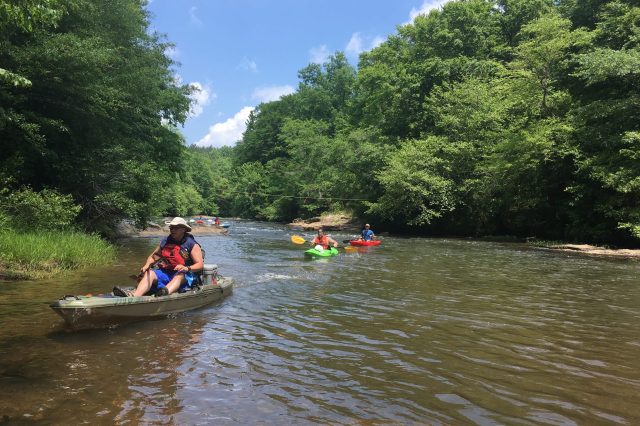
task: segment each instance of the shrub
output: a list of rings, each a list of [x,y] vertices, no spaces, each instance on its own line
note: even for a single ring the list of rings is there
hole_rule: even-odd
[[[82,208],[75,203],[70,195],[63,195],[53,190],[45,189],[37,193],[30,188],[26,187],[18,191],[10,192],[6,190],[2,193],[0,221],[8,216],[8,222],[13,229],[28,229],[35,230],[62,229],[70,227]]]

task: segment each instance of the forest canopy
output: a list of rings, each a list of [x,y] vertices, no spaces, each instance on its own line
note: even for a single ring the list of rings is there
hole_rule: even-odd
[[[356,67],[339,51],[322,64],[312,63],[298,72],[298,90],[275,101],[261,104],[250,115],[244,135],[235,146],[218,149],[187,147],[178,129],[187,118],[191,87],[175,82],[175,65],[164,53],[170,45],[161,35],[150,33],[144,2],[129,0],[13,0],[0,5],[0,144],[5,155],[0,164],[0,178],[11,191],[52,191],[71,198],[80,208],[77,219],[86,229],[104,231],[123,218],[133,218],[143,225],[152,215],[209,213],[275,221],[314,216],[326,211],[347,210],[390,229],[433,235],[500,235],[627,244],[640,243],[640,5],[635,0],[458,0],[400,27],[379,46],[362,54]]]

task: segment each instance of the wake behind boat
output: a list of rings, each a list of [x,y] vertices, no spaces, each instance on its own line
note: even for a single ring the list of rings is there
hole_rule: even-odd
[[[82,296],[68,295],[50,304],[51,308],[64,319],[66,327],[74,329],[89,328],[143,320],[164,316],[203,307],[226,297],[232,293],[233,278],[217,276],[217,265],[206,265],[203,274],[203,285],[196,287],[183,293],[175,293],[168,296],[156,297],[152,296],[130,297],[118,297],[111,294],[92,296]]]

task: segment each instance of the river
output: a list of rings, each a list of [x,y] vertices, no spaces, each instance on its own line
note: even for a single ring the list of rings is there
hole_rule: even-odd
[[[15,424],[279,424],[364,424],[514,424],[519,425],[640,424],[640,262],[591,257],[533,249],[523,245],[467,240],[387,237],[381,246],[342,254],[331,259],[303,260],[303,248],[288,241],[293,231],[281,225],[231,220],[230,235],[199,237],[209,263],[218,263],[221,274],[235,277],[234,295],[212,306],[172,317],[99,330],[66,333],[62,321],[46,304],[65,294],[105,293],[115,284],[127,284],[158,240],[137,238],[121,249],[118,264],[44,282],[0,283],[0,421]],[[348,238],[347,234],[332,233],[338,241]]]

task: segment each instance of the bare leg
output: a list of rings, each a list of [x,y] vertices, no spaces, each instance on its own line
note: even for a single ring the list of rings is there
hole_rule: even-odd
[[[185,282],[186,278],[185,278],[184,274],[176,274],[172,279],[166,286],[168,291],[168,294],[171,294],[177,291],[182,283]]]
[[[157,281],[157,276],[153,270],[149,269],[144,274],[135,291],[134,295],[136,297],[145,295],[150,289],[153,284]]]

